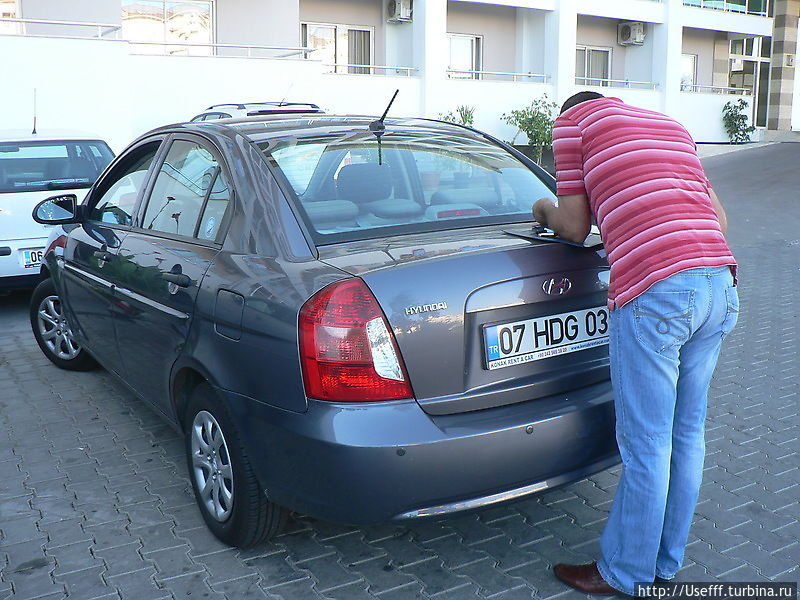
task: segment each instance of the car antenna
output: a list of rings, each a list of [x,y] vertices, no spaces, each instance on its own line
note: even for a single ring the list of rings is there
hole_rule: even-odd
[[[293,85],[293,81],[292,83],[290,83],[283,97],[280,102],[279,101],[278,107],[282,107]]]
[[[34,88],[33,91],[33,105],[34,109],[33,114],[33,128],[31,134],[36,136],[37,132],[36,127],[37,114],[36,99],[36,88]]]
[[[372,121],[369,125],[369,130],[376,136],[378,145],[378,153],[379,165],[382,165],[381,137],[385,132],[384,120],[394,101],[399,92],[399,87],[393,95],[383,114],[379,119]]]

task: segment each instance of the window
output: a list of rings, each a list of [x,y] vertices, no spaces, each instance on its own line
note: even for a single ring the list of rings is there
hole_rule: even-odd
[[[197,226],[200,221],[200,236],[204,239],[215,239],[229,199],[229,187],[218,163],[209,151],[193,142],[178,140],[173,143],[159,171],[147,206],[142,224],[143,228],[189,237],[195,236],[198,231]],[[202,214],[204,219],[197,219]]]
[[[449,46],[449,70],[448,77],[456,79],[480,79],[480,73],[476,72],[482,70],[482,55],[483,41],[481,36],[466,35],[460,34],[448,34]]]
[[[379,140],[369,131],[337,131],[260,144],[268,160],[284,179],[292,193],[290,198],[305,220],[315,240],[320,244],[463,227],[529,221],[532,202],[543,196],[553,196],[546,184],[506,150],[481,137],[433,130],[392,126]]]
[[[146,182],[147,174],[160,145],[160,142],[152,142],[134,150],[121,164],[104,179],[98,191],[99,195],[89,214],[89,219],[107,223],[131,226],[133,211],[139,194]]]
[[[576,50],[576,83],[583,85],[608,86],[610,77],[611,65],[611,49],[585,46],[578,46]]]
[[[696,80],[696,68],[697,56],[692,54],[682,54],[681,63],[681,82],[680,87],[681,91],[691,92],[696,90],[695,86]]]
[[[0,142],[0,193],[78,189],[89,188],[114,156],[104,141],[37,141],[35,142]]]
[[[368,67],[373,64],[373,51],[372,47],[373,31],[371,27],[316,23],[301,23],[301,38],[303,46],[316,49],[311,57],[329,67],[331,72],[358,74],[368,74],[373,70]]]
[[[212,55],[212,49],[209,45],[200,47],[173,45],[178,43],[201,44],[213,44],[213,0],[170,1],[162,0],[122,0],[122,28],[124,38],[131,41],[166,43],[171,45],[139,45],[137,51],[145,53],[156,53],[190,55]]]

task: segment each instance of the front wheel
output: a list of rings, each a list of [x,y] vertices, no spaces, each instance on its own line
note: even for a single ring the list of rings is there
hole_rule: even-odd
[[[93,358],[75,342],[68,322],[63,312],[61,302],[54,285],[52,278],[48,278],[39,283],[32,294],[29,311],[33,334],[40,348],[48,359],[58,367],[67,370],[84,371],[93,369],[98,365]]]
[[[288,513],[285,509],[269,501],[261,489],[249,462],[235,426],[224,405],[219,400],[210,385],[203,383],[194,388],[184,419],[187,463],[196,500],[204,520],[214,535],[226,544],[242,548],[251,547],[276,535],[284,526]]]

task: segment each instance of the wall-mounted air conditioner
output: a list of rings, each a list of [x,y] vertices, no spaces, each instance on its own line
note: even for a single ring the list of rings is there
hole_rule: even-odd
[[[618,24],[618,44],[623,46],[630,45],[643,45],[645,38],[645,24],[642,22],[623,22]]]
[[[412,16],[413,8],[412,4],[413,0],[389,0],[387,3],[387,22],[391,23],[408,22],[412,21]]]

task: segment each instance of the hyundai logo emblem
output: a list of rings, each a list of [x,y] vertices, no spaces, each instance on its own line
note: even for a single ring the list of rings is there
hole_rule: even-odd
[[[542,288],[545,293],[549,295],[554,295],[554,296],[566,294],[571,289],[572,285],[571,281],[566,278],[549,278],[543,282]]]

